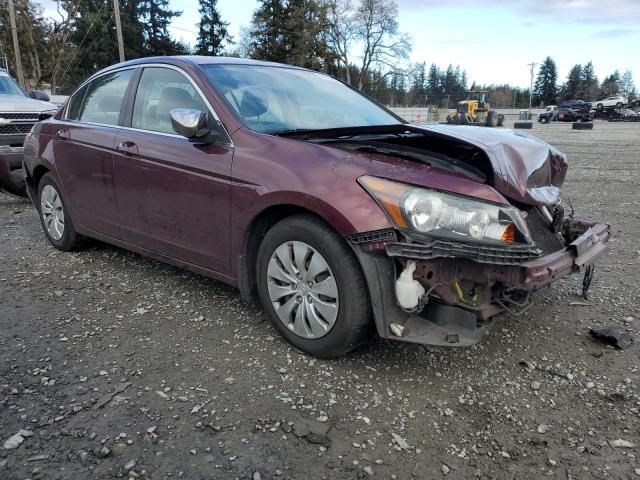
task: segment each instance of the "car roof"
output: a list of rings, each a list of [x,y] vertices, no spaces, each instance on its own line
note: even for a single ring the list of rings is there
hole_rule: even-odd
[[[242,58],[235,57],[207,56],[186,55],[184,56],[161,56],[140,58],[112,65],[98,72],[94,75],[123,67],[156,63],[163,63],[176,65],[180,65],[186,62],[196,65],[238,65],[261,66],[267,66],[303,70],[308,70],[303,68],[295,66],[272,62]]]

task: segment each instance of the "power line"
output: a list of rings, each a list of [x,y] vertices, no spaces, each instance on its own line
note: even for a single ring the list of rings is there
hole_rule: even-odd
[[[67,67],[63,73],[60,78],[61,78],[60,82],[61,84],[63,79],[71,64],[82,47],[87,37],[91,31],[98,17],[101,13],[107,3],[107,0],[105,0],[102,4],[100,8],[94,17],[88,29],[77,48],[67,66]]]
[[[83,55],[76,61],[75,68],[82,63],[82,62],[87,56],[91,52],[91,48],[99,38],[100,40],[105,33],[103,30],[102,36],[98,36],[94,37],[92,41],[87,46],[85,50]],[[65,87],[71,78],[70,74],[66,78],[66,82],[63,83],[64,77],[64,73],[60,80],[59,84],[61,88]],[[109,25],[112,19],[113,21],[113,15],[107,21],[105,25]]]

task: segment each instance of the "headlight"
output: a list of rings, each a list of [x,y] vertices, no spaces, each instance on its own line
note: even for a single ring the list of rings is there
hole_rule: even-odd
[[[427,236],[462,241],[470,241],[495,244],[532,244],[531,238],[525,221],[518,208],[501,206],[455,195],[413,186],[369,176],[363,176],[357,180],[379,204],[396,227],[410,236]]]
[[[49,118],[55,115],[58,111],[57,109],[52,109],[54,110],[50,110],[42,112],[39,115],[39,121],[41,121]]]

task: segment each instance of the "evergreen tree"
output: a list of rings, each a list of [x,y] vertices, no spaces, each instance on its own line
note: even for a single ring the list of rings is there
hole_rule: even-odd
[[[600,88],[600,96],[604,98],[605,97],[613,96],[618,94],[620,90],[620,85],[621,79],[618,69],[615,72],[604,79]]]
[[[147,52],[145,46],[145,39],[144,26],[140,20],[142,13],[140,0],[120,0],[121,21],[122,29],[125,58],[130,59],[140,58],[146,56]]]
[[[537,104],[542,103],[546,105],[554,104],[556,102],[557,92],[557,70],[556,65],[552,58],[549,55],[543,62],[538,73],[533,92],[534,102]]]
[[[67,46],[70,50],[71,56],[55,66],[52,73],[52,82],[68,93],[71,90],[89,76],[99,70],[119,61],[112,5],[101,0],[63,0],[62,5],[67,12],[75,12],[76,16],[72,20]]]
[[[286,40],[286,22],[287,6],[283,0],[261,0],[258,9],[254,12],[251,27],[249,33],[249,56],[258,59],[277,62],[285,62],[287,57]]]
[[[431,104],[438,104],[441,96],[442,95],[440,79],[440,73],[439,69],[436,64],[431,64],[427,78],[426,84],[427,92],[429,96]]]
[[[595,99],[598,93],[598,80],[595,74],[592,62],[590,60],[584,67],[582,72],[581,83],[581,90],[583,99],[588,100]]]
[[[330,52],[326,42],[327,21],[325,6],[316,0],[289,0],[286,6],[285,37],[286,63],[316,70],[328,71],[328,64],[333,63],[335,59],[334,54]],[[379,78],[369,86],[380,82]]]
[[[227,28],[229,24],[221,19],[220,15],[217,8],[217,0],[200,0],[200,6],[199,11],[201,18],[195,51],[199,55],[208,55],[217,56],[222,54],[223,50],[223,44],[231,41],[231,37],[228,32]]]
[[[410,90],[408,94],[408,104],[414,106],[421,106],[425,104],[426,90],[427,92],[426,83],[426,64],[423,62],[415,65],[412,75],[412,81]]]
[[[575,64],[571,69],[569,73],[566,81],[562,88],[562,96],[564,100],[580,99],[583,95],[582,89],[583,71],[583,67],[579,64]]]
[[[170,10],[169,5],[169,0],[139,0],[139,20],[142,24],[145,41],[145,54],[151,56],[179,55],[188,53],[188,48],[184,45],[172,39],[168,31],[168,27],[173,18],[180,16],[183,12]]]

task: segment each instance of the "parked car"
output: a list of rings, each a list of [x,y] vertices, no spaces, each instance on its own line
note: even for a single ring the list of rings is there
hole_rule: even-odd
[[[58,108],[49,102],[32,98],[26,94],[6,71],[0,69],[0,189],[15,195],[26,196],[26,190],[22,168],[23,140],[35,123],[56,113]],[[45,98],[41,92],[32,92],[33,97]]]
[[[214,57],[166,57],[134,60],[107,68],[84,82],[55,117],[38,123],[25,141],[25,167],[30,195],[40,215],[44,232],[51,245],[64,252],[81,247],[83,237],[92,237],[238,286],[245,299],[259,299],[274,326],[295,348],[324,357],[335,357],[354,349],[375,328],[381,337],[425,344],[469,346],[483,339],[487,319],[503,309],[513,311],[527,307],[531,292],[574,272],[587,269],[605,252],[609,226],[563,216],[559,194],[568,166],[566,156],[543,141],[519,131],[443,125],[414,126],[356,90],[328,76],[300,68],[245,59]]]
[[[586,102],[582,100],[569,100],[571,101],[566,101],[561,103],[559,108],[567,108],[577,110],[589,110],[592,108],[592,104],[590,102]]]
[[[627,98],[620,96],[611,96],[593,103],[596,103],[596,108],[600,110],[606,107],[615,107],[620,108],[627,104]]]
[[[554,110],[540,113],[537,118],[539,123],[548,123],[551,121],[576,122],[588,122],[593,120],[593,114],[588,110],[575,110],[568,108],[557,108]]]

